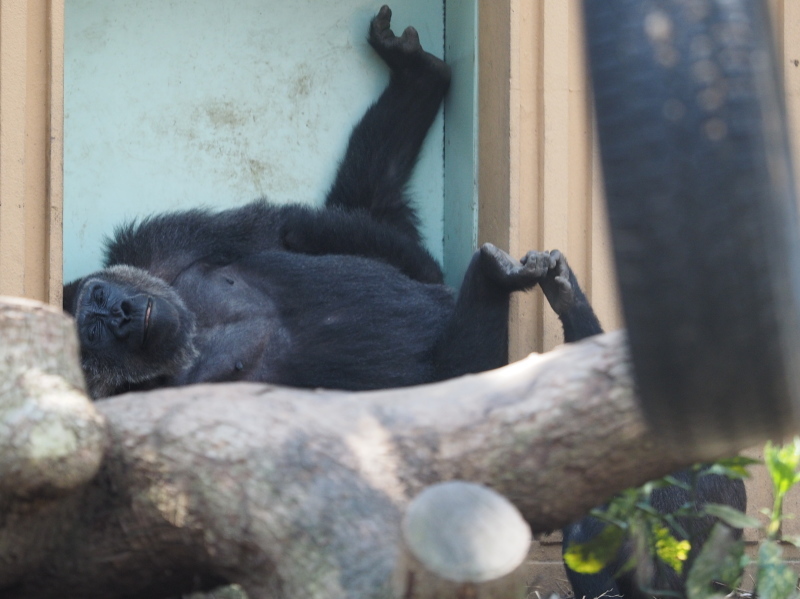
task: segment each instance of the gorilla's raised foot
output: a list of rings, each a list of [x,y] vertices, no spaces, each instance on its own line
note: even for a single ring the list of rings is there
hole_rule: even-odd
[[[522,260],[523,264],[531,260],[535,261],[537,265],[547,262],[548,266],[539,283],[551,307],[557,315],[562,316],[566,314],[575,306],[577,282],[563,254],[556,249],[549,252],[529,252]]]
[[[502,288],[508,291],[521,291],[531,289],[545,277],[554,264],[547,252],[530,252],[520,261],[516,260],[507,253],[490,243],[486,243],[480,248],[481,258],[481,265],[486,275]]]
[[[432,74],[446,83],[450,81],[450,67],[442,60],[424,50],[420,44],[418,32],[415,28],[410,26],[406,28],[400,37],[395,36],[390,26],[391,24],[392,10],[384,4],[371,22],[368,41],[385,63],[396,73],[401,75],[410,74],[417,74],[421,72]]]

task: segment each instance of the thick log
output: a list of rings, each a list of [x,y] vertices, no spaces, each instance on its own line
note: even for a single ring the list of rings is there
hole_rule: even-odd
[[[22,299],[0,298],[0,495],[34,496],[39,498],[44,494],[64,494],[90,480],[97,472],[104,450],[104,423],[85,394],[85,388],[78,358],[78,344],[71,321],[60,311],[40,303]]]
[[[363,393],[307,391],[252,384],[205,385],[124,395],[94,405],[107,421],[108,449],[99,473],[88,484],[57,499],[31,501],[12,494],[4,495],[0,535],[0,593],[5,599],[164,597],[229,581],[240,583],[252,598],[390,598],[391,579],[400,541],[400,520],[411,498],[433,483],[458,479],[484,484],[512,500],[535,532],[558,528],[621,489],[717,455],[658,444],[645,426],[634,398],[624,334],[612,333],[529,358],[505,368],[428,386]],[[35,424],[35,409],[9,421],[9,410],[2,410],[3,425],[9,432]],[[31,440],[14,434],[5,450],[22,457]],[[7,538],[28,539],[21,548],[5,542]],[[46,328],[26,334],[33,339],[50,334]],[[5,391],[17,384],[1,377]]]
[[[83,379],[78,359],[78,344],[72,323],[61,312],[38,302],[0,297],[0,588],[18,580],[20,562],[24,562],[24,570],[35,570],[54,550],[60,540],[59,533],[70,527],[75,514],[72,494],[93,478],[99,469],[105,446],[105,422],[85,395]]]
[[[434,485],[426,489],[410,503],[401,528],[401,550],[392,580],[396,599],[523,599],[527,596],[525,564],[531,541],[530,529],[519,512],[509,501],[487,487],[471,483],[454,481]]]

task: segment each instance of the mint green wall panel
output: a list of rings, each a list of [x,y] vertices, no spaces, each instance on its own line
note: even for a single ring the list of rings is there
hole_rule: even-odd
[[[478,199],[477,171],[478,149],[478,122],[477,29],[478,19],[477,2],[461,0],[446,0],[445,56],[453,71],[453,81],[445,105],[445,134],[444,138],[445,174],[443,214],[444,222],[443,255],[447,283],[457,287],[477,245]]]
[[[167,210],[199,206],[225,208],[265,195],[272,201],[321,203],[343,153],[350,130],[388,81],[388,71],[366,43],[367,24],[382,3],[359,0],[235,0],[67,0],[65,42],[65,152],[64,263],[66,281],[99,267],[103,237],[124,220]],[[425,241],[437,259],[444,259],[444,121],[440,115],[429,136],[410,188],[422,217]],[[424,47],[443,56],[445,17],[442,4],[425,0],[396,0],[392,4],[396,33],[411,23],[418,29]],[[456,79],[454,86],[460,89],[465,82]]]

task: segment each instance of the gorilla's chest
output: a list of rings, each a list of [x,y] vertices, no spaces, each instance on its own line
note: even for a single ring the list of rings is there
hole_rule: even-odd
[[[200,357],[190,370],[182,374],[182,384],[206,381],[255,380],[271,380],[270,371],[288,348],[288,334],[282,325],[280,315],[274,301],[261,289],[254,287],[248,277],[235,266],[215,267],[199,264],[181,274],[174,285],[196,318],[197,332],[196,344]]]

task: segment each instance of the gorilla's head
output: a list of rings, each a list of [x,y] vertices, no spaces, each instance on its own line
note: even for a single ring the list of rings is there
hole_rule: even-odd
[[[113,395],[157,379],[175,374],[191,365],[197,355],[194,342],[195,332],[195,318],[175,291],[164,281],[140,269],[128,266],[114,266],[78,280],[65,287],[64,309],[75,317],[80,340],[82,365],[90,394],[95,398]]]

